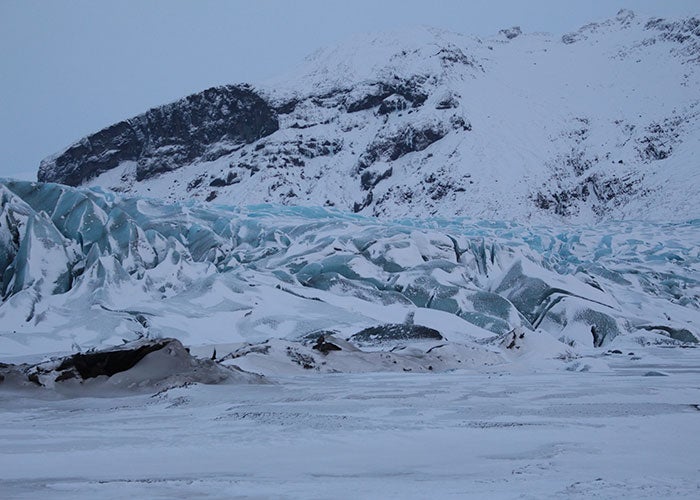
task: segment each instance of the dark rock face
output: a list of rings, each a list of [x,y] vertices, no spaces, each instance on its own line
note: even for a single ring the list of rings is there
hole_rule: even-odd
[[[645,330],[665,334],[674,340],[685,343],[696,344],[700,342],[700,337],[690,331],[690,330],[682,328],[674,328],[662,325],[644,325],[639,328]]]
[[[519,330],[514,329],[506,333],[501,340],[500,345],[506,349],[517,350],[521,348],[522,340],[524,339],[525,333]]]
[[[637,141],[637,149],[640,159],[646,163],[665,159],[672,155],[674,146],[679,142],[680,132],[684,129],[684,124],[692,118],[693,113],[684,114],[674,114],[674,115],[662,121],[652,123],[646,127],[644,136]]]
[[[142,339],[119,346],[96,351],[75,354],[59,358],[54,358],[34,365],[24,364],[17,365],[0,363],[0,388],[4,385],[16,388],[27,387],[53,387],[58,389],[67,385],[79,387],[91,379],[98,379],[95,383],[103,383],[107,380],[114,381],[113,387],[121,387],[131,390],[137,385],[148,388],[169,387],[184,383],[199,382],[208,384],[224,382],[232,377],[244,380],[260,380],[256,377],[249,378],[246,374],[220,366],[214,360],[195,358],[177,339],[164,338],[162,339]],[[115,380],[122,376],[122,380]]]
[[[56,370],[63,372],[57,379],[75,378],[75,371],[83,379],[93,378],[104,375],[109,377],[117,373],[128,370],[134,366],[148,354],[163,348],[174,339],[163,339],[140,345],[134,348],[107,350],[85,353],[78,353],[65,359]]]
[[[513,204],[485,198],[502,190],[503,183],[493,184],[487,163],[501,164],[519,175],[523,167],[529,169],[515,194],[525,206],[522,217],[541,213],[564,217],[605,219],[621,217],[643,197],[654,198],[666,189],[653,182],[655,175],[672,166],[663,161],[687,155],[687,142],[700,118],[700,108],[692,92],[700,50],[700,19],[694,17],[676,21],[653,19],[639,23],[630,11],[623,10],[610,20],[590,24],[562,37],[563,44],[578,43],[582,46],[557,50],[589,50],[592,43],[607,47],[603,57],[623,66],[630,62],[649,64],[666,52],[685,67],[661,76],[682,86],[661,114],[617,107],[603,113],[592,113],[568,97],[566,118],[551,121],[533,136],[535,140],[525,162],[513,162],[498,151],[523,149],[511,130],[526,130],[532,121],[526,107],[499,110],[476,103],[498,98],[498,92],[475,93],[468,81],[474,79],[488,86],[501,53],[539,54],[532,64],[551,64],[546,47],[551,41],[532,37],[532,48],[543,42],[542,52],[521,45],[522,31],[518,26],[506,27],[490,42],[464,40],[449,34],[428,30],[428,44],[420,45],[391,36],[389,45],[400,43],[370,73],[349,71],[346,78],[336,78],[346,64],[335,59],[341,52],[330,51],[311,60],[305,78],[295,79],[277,89],[270,87],[229,86],[210,89],[103,129],[42,162],[38,179],[76,186],[89,182],[120,192],[143,196],[163,196],[172,201],[191,199],[212,202],[270,203],[297,206],[325,205],[378,217],[482,214],[486,207],[496,207],[489,217],[510,219]],[[479,136],[486,132],[485,123],[495,123],[493,113],[513,126],[494,128],[494,147],[483,148]],[[551,88],[565,97],[582,84],[562,81]],[[356,52],[384,42],[379,37],[353,48]],[[531,88],[524,95],[539,99],[540,91]],[[542,101],[543,114],[549,112],[549,99]],[[460,134],[471,131],[473,122],[476,132],[471,138]],[[634,82],[626,77],[617,82],[624,86]],[[624,29],[632,38],[617,39]],[[615,129],[601,136],[601,126]],[[513,78],[521,70],[512,67]]]
[[[373,141],[359,159],[356,169],[358,173],[362,173],[361,178],[362,189],[366,191],[375,186],[379,182],[391,176],[391,169],[380,172],[367,171],[375,162],[382,161],[390,162],[398,159],[409,153],[423,150],[433,143],[441,139],[451,130],[442,123],[433,123],[420,128],[408,125],[390,135],[379,137]]]
[[[367,192],[361,201],[355,202],[353,208],[353,212],[359,212],[373,203],[374,199],[373,189],[381,182],[391,178],[393,171],[392,166],[387,167],[387,163],[392,162],[410,153],[421,151],[444,137],[453,130],[471,131],[471,125],[460,117],[453,116],[448,123],[438,122],[423,124],[419,127],[409,124],[399,129],[385,135],[381,134],[372,141],[358,160],[355,171],[359,176],[362,191]]]
[[[139,116],[117,123],[79,141],[57,156],[42,161],[38,175],[38,181],[61,183],[76,186],[127,161],[136,161],[136,180],[146,179],[158,173],[176,169],[197,159],[212,160],[232,152],[243,144],[251,143],[276,131],[279,127],[276,113],[267,102],[248,86],[223,86],[209,89],[164,106],[154,108]]]
[[[325,355],[332,351],[339,351],[343,349],[335,344],[326,340],[324,335],[321,335],[317,340],[312,349],[318,350],[320,352]]]
[[[570,188],[557,191],[542,191],[533,196],[533,200],[536,206],[543,210],[551,211],[558,215],[565,216],[574,215],[578,209],[578,202],[586,202],[590,197],[592,201],[591,208],[596,215],[603,217],[610,208],[622,204],[632,196],[649,194],[641,186],[643,178],[630,176],[622,178],[617,177],[603,178],[596,173],[581,179],[579,183]]]
[[[443,123],[437,122],[418,127],[411,124],[404,127],[392,135],[377,138],[374,142],[369,145],[367,150],[361,157],[358,166],[358,170],[363,170],[378,160],[393,161],[409,153],[423,150],[435,142],[446,136],[451,130]],[[462,127],[464,122],[452,124],[455,129]]]
[[[477,68],[483,71],[483,67],[473,58],[464,53],[464,51],[458,47],[452,44],[441,49],[438,53],[443,67],[448,68],[457,65],[471,66],[472,67]]]
[[[291,361],[297,364],[307,370],[312,369],[316,367],[316,361],[313,357],[303,353],[299,350],[289,346],[286,349],[286,354]]]
[[[379,114],[385,114],[398,109],[405,109],[409,103],[411,107],[418,107],[422,106],[428,96],[422,88],[423,83],[423,78],[417,77],[407,80],[389,83],[390,82],[379,82],[370,86],[366,94],[358,98],[346,100],[345,106],[348,113],[352,113],[377,107],[379,107]],[[397,106],[397,101],[403,103]]]
[[[659,18],[652,19],[645,25],[645,29],[657,33],[659,38],[664,41],[673,43],[677,45],[675,51],[688,58],[688,62],[696,63],[700,62],[700,19],[695,17],[691,17],[678,21],[669,21]]]

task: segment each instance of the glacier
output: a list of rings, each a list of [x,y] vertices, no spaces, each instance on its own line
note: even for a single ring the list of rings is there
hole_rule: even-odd
[[[563,348],[614,348],[618,343],[679,345],[697,343],[700,330],[700,219],[681,223],[609,222],[588,226],[528,226],[513,222],[474,220],[468,218],[379,220],[329,209],[265,205],[229,206],[194,201],[175,203],[132,197],[98,188],[74,188],[57,184],[5,180],[0,185],[0,325],[0,349],[9,359],[79,351],[145,338],[174,337],[191,346],[226,346],[279,341],[298,341],[325,333],[345,340],[367,328],[412,323],[436,330],[447,340],[459,342],[493,342],[515,331],[550,338]]]
[[[348,491],[366,498],[415,498],[438,497],[521,498],[523,490],[538,498],[696,498],[698,489],[695,433],[698,411],[699,221],[660,223],[626,221],[584,226],[537,226],[463,218],[381,220],[331,209],[266,205],[230,206],[196,201],[168,203],[95,188],[73,188],[61,184],[3,181],[0,185],[0,388],[1,492],[5,498],[34,498],[49,491],[54,498],[123,498],[125,491],[137,496],[336,498]]]
[[[696,16],[671,21],[622,12],[562,36],[510,28],[481,39],[429,28],[362,37],[316,52],[290,74],[260,84],[218,86],[151,110],[87,136],[40,163],[37,182],[0,181],[0,497],[107,498],[141,497],[408,498],[698,498],[697,419],[700,408],[700,228],[696,153],[700,145],[700,19]]]

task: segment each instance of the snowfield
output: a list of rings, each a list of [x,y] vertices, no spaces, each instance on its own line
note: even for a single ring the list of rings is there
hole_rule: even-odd
[[[524,371],[510,367],[425,374],[392,373],[312,375],[277,378],[277,384],[197,386],[172,389],[158,394],[121,397],[60,398],[47,394],[0,391],[1,491],[4,498],[123,498],[130,495],[152,498],[488,498],[511,499],[574,498],[699,498],[700,486],[698,423],[700,418],[700,349],[643,348],[630,357],[627,352],[606,356],[611,372]],[[645,376],[653,371],[667,376]]]

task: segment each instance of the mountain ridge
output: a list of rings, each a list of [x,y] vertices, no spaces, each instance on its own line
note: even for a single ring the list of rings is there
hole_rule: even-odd
[[[464,216],[525,221],[593,222],[612,219],[687,220],[700,217],[690,202],[700,187],[695,166],[700,145],[700,73],[700,21],[694,17],[672,21],[656,18],[640,19],[630,11],[620,11],[616,17],[563,35],[525,34],[517,27],[507,28],[487,40],[428,28],[398,34],[370,35],[315,52],[294,72],[254,87],[241,85],[212,88],[148,112],[174,106],[186,119],[158,124],[171,134],[154,134],[138,143],[141,149],[125,156],[122,138],[118,134],[86,153],[84,146],[109,128],[42,162],[38,179],[76,185],[99,185],[127,193],[175,201],[192,198],[225,203],[329,206],[384,218],[411,216]],[[199,99],[205,104],[196,110],[187,104],[211,93],[230,103],[245,93],[251,106],[225,116],[216,100]],[[231,131],[251,123],[246,137]],[[201,137],[195,133],[202,128],[214,131]]]

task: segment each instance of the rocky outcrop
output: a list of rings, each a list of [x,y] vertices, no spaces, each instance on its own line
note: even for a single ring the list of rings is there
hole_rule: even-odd
[[[143,339],[115,347],[55,358],[36,364],[0,364],[0,386],[53,388],[59,390],[93,387],[99,389],[103,395],[108,395],[107,390],[140,388],[161,390],[183,384],[196,383],[214,384],[227,381],[260,382],[262,378],[241,371],[220,366],[214,360],[195,358],[176,338]]]
[[[230,153],[245,144],[251,143],[276,131],[279,127],[276,113],[263,98],[248,86],[226,86],[212,88],[189,96],[173,103],[152,109],[141,115],[115,124],[81,140],[59,154],[41,162],[37,180],[48,182],[56,182],[76,186],[125,162],[136,162],[136,180],[147,179],[159,173],[175,169],[198,160],[213,160]]]
[[[409,324],[387,324],[367,328],[353,335],[350,340],[362,344],[372,344],[386,342],[413,340],[444,340],[444,337],[437,330],[424,326]]]
[[[428,96],[422,88],[425,78],[416,77],[404,81],[392,82],[379,82],[367,85],[364,92],[356,92],[357,95],[349,95],[346,99],[345,106],[348,113],[353,113],[378,107],[378,114],[386,114],[398,109],[404,109],[410,105],[412,107],[419,107],[424,103]],[[401,103],[397,105],[397,101]]]
[[[372,143],[368,145],[367,149],[361,156],[356,167],[357,172],[360,176],[362,191],[369,191],[380,182],[392,176],[392,168],[370,168],[377,162],[389,163],[396,160],[409,153],[421,151],[447,135],[452,128],[468,131],[472,127],[464,120],[459,118],[448,123],[438,122],[417,125],[410,124],[399,129],[379,135]]]
[[[568,188],[551,191],[542,190],[533,196],[533,201],[538,208],[547,211],[551,211],[560,216],[568,217],[576,214],[579,209],[580,202],[589,202],[592,211],[601,218],[612,208],[623,204],[632,197],[641,194],[649,194],[642,185],[643,176],[636,177],[632,176],[603,178],[597,174],[593,174],[580,179],[576,184]]]
[[[503,29],[499,31],[499,34],[510,40],[516,38],[522,34],[522,29],[518,26],[514,26],[509,28]]]
[[[651,19],[646,23],[645,28],[650,31],[658,33],[658,38],[664,41],[673,43],[677,45],[676,52],[688,58],[687,61],[696,63],[700,62],[700,19],[696,17],[690,17],[685,19],[674,21],[658,18]]]

